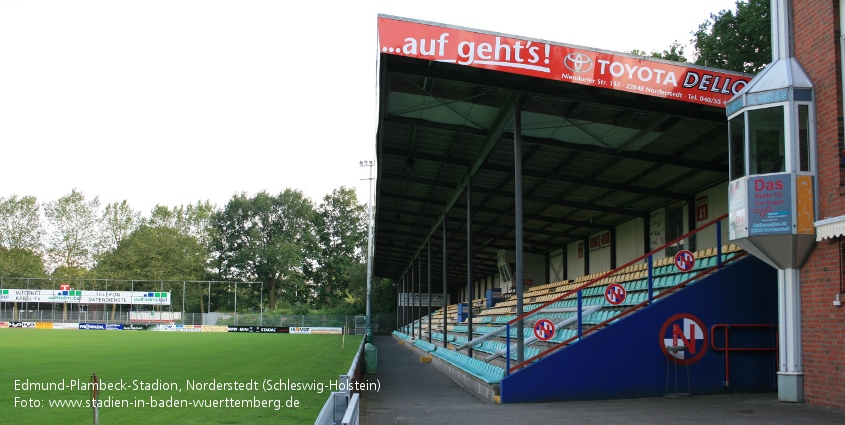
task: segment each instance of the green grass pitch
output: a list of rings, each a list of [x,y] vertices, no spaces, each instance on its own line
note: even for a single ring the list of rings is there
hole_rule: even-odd
[[[93,372],[106,384],[113,383],[124,388],[103,388],[99,395],[102,405],[99,411],[100,424],[312,424],[340,376],[348,371],[362,337],[346,335],[343,349],[340,335],[310,335],[231,333],[182,333],[139,331],[90,331],[19,329],[0,329],[0,422],[12,424],[84,424],[93,422],[93,409],[89,407],[51,407],[49,402],[84,403],[89,398],[88,383]],[[204,385],[203,389],[189,388],[189,382]],[[198,403],[216,403],[216,407],[205,407]],[[208,384],[223,384],[217,388],[209,388]],[[44,384],[54,387],[45,389],[37,387]],[[176,384],[167,389],[165,384]],[[234,389],[236,383],[244,386]]]

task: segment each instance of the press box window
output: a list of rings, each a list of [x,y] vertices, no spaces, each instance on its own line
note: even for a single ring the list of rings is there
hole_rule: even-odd
[[[799,139],[799,171],[810,172],[810,139],[809,116],[809,105],[798,105]]]
[[[785,172],[784,145],[784,110],[782,106],[774,107],[747,111],[749,120],[749,129],[748,133],[750,138],[749,144],[750,168],[752,174],[761,174]]]
[[[745,176],[745,150],[744,146],[745,138],[745,127],[744,114],[740,114],[729,121],[729,138],[730,160],[730,167],[729,165],[730,175],[729,180],[732,181]]]

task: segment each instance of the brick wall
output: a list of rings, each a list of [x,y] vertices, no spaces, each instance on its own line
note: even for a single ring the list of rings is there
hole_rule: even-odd
[[[815,86],[819,189],[819,219],[845,215],[844,174],[840,167],[843,137],[842,89],[839,38],[839,0],[793,0],[795,55],[810,77]],[[803,356],[805,402],[845,410],[845,307],[833,307],[834,295],[839,291],[840,273],[838,239],[829,239],[818,243],[802,269],[801,278]]]

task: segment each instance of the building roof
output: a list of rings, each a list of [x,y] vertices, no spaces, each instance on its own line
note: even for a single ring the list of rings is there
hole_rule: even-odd
[[[633,218],[647,219],[653,209],[693,202],[694,193],[727,182],[728,162],[727,124],[724,107],[651,95],[641,90],[630,91],[586,84],[552,75],[547,79],[505,66],[466,66],[442,58],[437,60],[387,52],[384,33],[380,33],[379,83],[380,87],[375,205],[374,275],[397,280],[407,273],[412,262],[421,254],[426,271],[427,242],[431,240],[433,281],[441,282],[442,222],[446,220],[446,254],[449,285],[465,285],[467,268],[467,212],[466,189],[469,179],[472,186],[473,276],[495,275],[498,249],[513,250],[515,245],[514,191],[514,112],[518,105],[522,111],[524,252],[548,254]],[[674,63],[575,47],[592,57],[594,68],[589,75],[595,83],[599,60],[606,60],[603,71],[608,72],[614,60],[653,69],[677,67]],[[700,75],[715,74],[749,81],[749,76],[687,65],[688,69]],[[463,31],[474,31],[473,36],[506,37],[498,34],[426,24],[456,37]],[[553,63],[562,64],[573,55],[554,57],[555,50],[573,47],[555,43],[548,54]],[[733,94],[721,95],[722,105]]]

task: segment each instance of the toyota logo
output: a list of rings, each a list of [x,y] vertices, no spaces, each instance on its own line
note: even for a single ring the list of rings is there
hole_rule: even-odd
[[[564,66],[573,72],[578,73],[590,72],[593,66],[593,62],[591,58],[586,55],[582,53],[569,53],[564,59]]]

